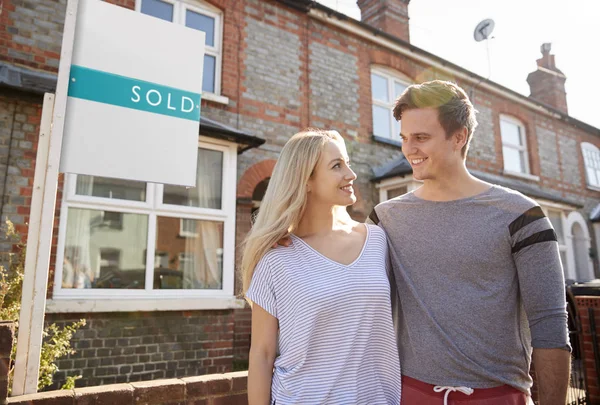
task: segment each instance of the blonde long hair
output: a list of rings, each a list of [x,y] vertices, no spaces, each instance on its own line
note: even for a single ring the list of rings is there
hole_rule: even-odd
[[[313,129],[308,129],[291,137],[283,148],[275,166],[259,210],[252,228],[245,239],[241,267],[243,282],[242,293],[245,294],[250,284],[256,266],[263,256],[271,249],[274,244],[292,232],[298,225],[304,213],[307,200],[307,193],[306,186],[321,156],[324,147],[328,142],[335,141],[343,143],[343,139],[337,131],[329,131]],[[343,216],[348,216],[344,206],[334,210],[334,220],[343,220]]]

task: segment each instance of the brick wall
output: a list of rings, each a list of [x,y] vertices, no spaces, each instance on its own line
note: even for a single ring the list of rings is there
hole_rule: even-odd
[[[0,96],[0,189],[4,198],[0,203],[0,215],[3,221],[8,217],[15,225],[17,231],[26,234],[27,230],[27,224],[30,208],[34,169],[41,112],[41,98],[25,96],[10,97],[10,91],[8,94]],[[10,251],[10,249],[3,249],[3,251]]]
[[[75,334],[71,344],[77,352],[57,361],[59,370],[54,376],[54,384],[45,390],[57,389],[63,385],[67,376],[82,375],[82,379],[77,381],[77,386],[90,386],[219,373],[232,371],[233,359],[234,311],[189,311],[83,314],[46,314],[46,323],[56,322],[60,327],[84,317],[88,323]]]
[[[8,398],[8,404],[15,405],[155,405],[247,405],[247,372],[242,372],[211,375],[178,379],[171,379],[125,384],[118,384],[32,394]]]
[[[67,0],[36,0],[35,4],[25,0],[7,0],[1,8],[4,9],[0,13],[0,27],[5,27],[0,38],[0,60],[35,69],[51,72],[57,72],[61,46],[64,17]]]
[[[235,325],[233,354],[234,360],[234,366],[238,369],[246,369],[248,365],[251,329],[251,310],[248,306],[247,308],[234,310],[234,325]]]

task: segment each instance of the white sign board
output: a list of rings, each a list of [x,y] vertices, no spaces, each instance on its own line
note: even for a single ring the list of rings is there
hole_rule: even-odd
[[[202,32],[97,0],[80,0],[78,10],[69,80],[60,170],[62,172],[195,187],[205,36]]]

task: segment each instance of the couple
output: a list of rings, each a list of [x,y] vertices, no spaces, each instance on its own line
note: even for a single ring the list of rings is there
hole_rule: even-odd
[[[537,203],[517,192],[480,181],[469,174],[464,161],[476,123],[474,108],[463,90],[451,82],[435,81],[409,87],[395,102],[394,117],[402,122],[402,151],[412,166],[414,179],[424,181],[420,189],[376,206],[365,226],[350,219],[345,208],[356,201],[351,184],[357,177],[350,167],[343,139],[336,131],[311,130],[294,135],[283,148],[254,225],[246,241],[242,263],[246,296],[253,304],[248,390],[249,405],[285,404],[524,405],[530,401],[528,393],[532,383],[528,370],[533,356],[541,405],[565,404],[570,362],[564,283],[555,232]]]

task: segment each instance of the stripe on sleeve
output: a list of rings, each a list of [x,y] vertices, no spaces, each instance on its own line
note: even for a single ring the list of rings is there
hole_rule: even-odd
[[[548,230],[541,231],[534,234],[517,243],[513,246],[511,251],[514,254],[526,247],[535,244],[543,242],[552,241],[557,241],[557,235],[553,229],[546,229]]]
[[[378,225],[379,223],[380,222],[376,212],[374,208],[369,216],[369,219],[374,223],[372,224]]]
[[[545,217],[545,214],[539,206],[535,206],[524,213],[511,223],[509,226],[510,235],[511,237],[522,228],[535,221]]]

